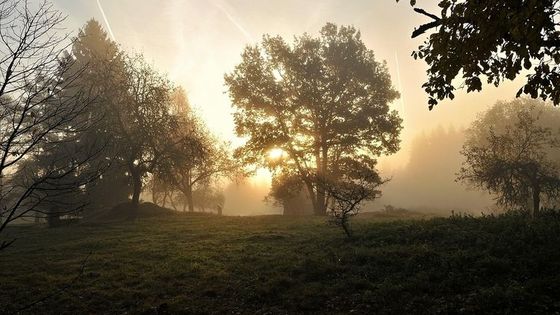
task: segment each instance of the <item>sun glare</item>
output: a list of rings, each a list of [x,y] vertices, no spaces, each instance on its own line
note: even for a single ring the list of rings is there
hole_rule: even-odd
[[[274,148],[268,151],[268,158],[271,160],[278,160],[284,157],[285,155],[285,151],[279,148]]]

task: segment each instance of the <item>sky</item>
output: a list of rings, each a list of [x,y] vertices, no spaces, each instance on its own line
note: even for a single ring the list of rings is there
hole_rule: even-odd
[[[500,100],[511,100],[520,86],[519,81],[506,83],[497,88],[485,86],[483,93],[472,93],[458,92],[454,101],[444,101],[431,111],[427,110],[427,96],[420,86],[426,79],[426,67],[425,62],[411,58],[411,52],[423,42],[423,38],[411,39],[410,34],[416,26],[429,21],[425,17],[414,12],[406,0],[397,3],[392,0],[215,0],[54,0],[55,6],[67,16],[66,25],[69,32],[75,33],[92,17],[101,22],[123,49],[130,52],[142,52],[149,61],[187,91],[190,101],[214,133],[237,144],[233,131],[232,107],[224,83],[224,74],[232,71],[241,60],[241,53],[246,45],[258,43],[263,34],[280,35],[287,39],[306,33],[317,35],[321,27],[328,22],[344,25],[352,25],[361,31],[363,42],[375,53],[377,60],[387,63],[395,88],[401,92],[401,98],[392,104],[404,120],[401,151],[393,157],[381,158],[381,167],[389,172],[406,164],[410,159],[410,148],[415,136],[442,126],[460,128],[468,126],[478,113]],[[434,1],[418,1],[417,5],[431,12],[438,12]]]

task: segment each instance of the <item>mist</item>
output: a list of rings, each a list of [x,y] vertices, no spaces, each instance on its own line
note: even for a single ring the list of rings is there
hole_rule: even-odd
[[[450,215],[451,211],[478,214],[482,212],[490,213],[494,211],[494,201],[489,194],[474,189],[463,183],[457,181],[457,174],[464,160],[460,153],[465,139],[464,129],[451,126],[447,127],[440,126],[435,129],[423,132],[415,136],[412,142],[409,153],[409,159],[404,166],[391,168],[389,158],[385,163],[386,167],[381,166],[383,175],[392,178],[383,188],[383,196],[374,202],[379,206],[390,205],[423,212]]]
[[[116,0],[0,0],[0,314],[560,314],[560,18],[560,0],[439,0],[426,3],[414,0],[265,0]]]
[[[441,125],[437,128],[421,132],[414,137],[408,150],[399,156],[383,158],[380,164],[380,170],[383,176],[391,179],[382,186],[382,196],[364,207],[365,211],[383,211],[387,205],[428,214],[449,215],[453,212],[458,213],[462,212],[477,215],[484,213],[494,213],[500,209],[495,206],[494,198],[488,193],[476,189],[456,179],[464,159],[460,153],[465,139],[465,130],[451,125],[445,127]],[[264,177],[257,181],[245,181],[237,183],[230,183],[225,187],[226,204],[223,211],[229,215],[255,215],[282,214],[282,209],[278,205],[274,205],[269,196],[270,185]],[[402,155],[407,156],[408,160],[403,161]]]

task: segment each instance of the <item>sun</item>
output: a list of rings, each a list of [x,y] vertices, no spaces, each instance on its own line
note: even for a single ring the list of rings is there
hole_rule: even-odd
[[[268,151],[268,159],[273,161],[282,159],[285,155],[286,154],[285,151],[280,148],[274,148]]]

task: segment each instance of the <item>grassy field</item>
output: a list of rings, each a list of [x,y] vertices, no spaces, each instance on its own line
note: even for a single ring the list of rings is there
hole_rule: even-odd
[[[163,314],[170,313],[203,314],[367,313],[372,314],[534,313],[558,313],[560,309],[560,214],[550,213],[533,221],[517,216],[474,218],[438,218],[426,220],[392,220],[386,217],[370,216],[355,220],[354,227],[356,239],[348,241],[340,230],[328,225],[320,218],[191,216],[181,215],[107,224],[87,224],[49,229],[37,226],[14,226],[7,232],[18,239],[14,245],[0,254],[0,314],[10,314],[27,305],[24,313],[51,314],[98,314],[102,313]]]

